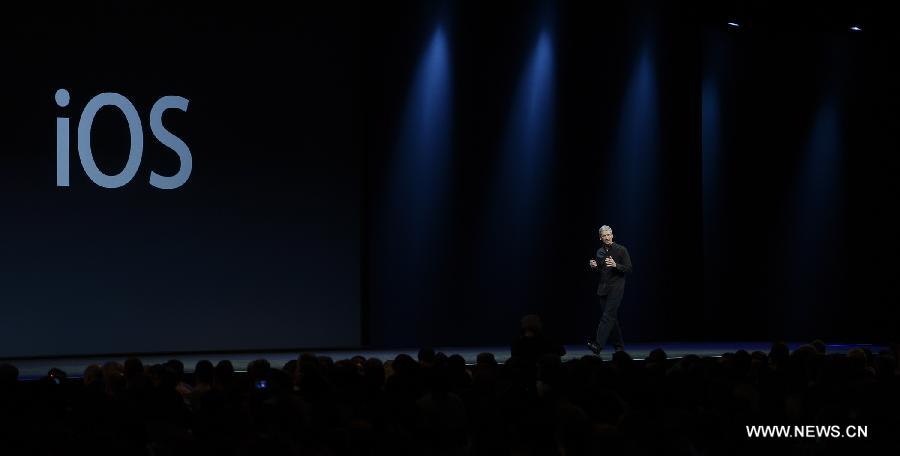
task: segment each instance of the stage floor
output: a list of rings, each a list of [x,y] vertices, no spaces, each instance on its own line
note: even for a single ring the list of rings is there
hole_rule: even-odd
[[[634,359],[644,359],[653,349],[660,348],[665,350],[669,358],[679,358],[690,354],[713,357],[743,349],[750,352],[759,350],[768,353],[772,342],[662,342],[658,343],[634,343],[626,346],[626,350]],[[238,371],[244,371],[249,362],[258,359],[267,359],[274,368],[279,368],[292,359],[296,359],[299,351],[274,351],[269,352],[174,354],[159,354],[139,356],[145,365],[162,363],[174,358],[184,362],[186,372],[192,372],[196,363],[201,360],[209,360],[214,364],[221,360],[230,360]],[[21,380],[33,380],[45,376],[50,368],[56,367],[66,372],[70,378],[79,378],[86,367],[92,364],[102,364],[108,361],[124,362],[125,357],[73,357],[26,359],[0,359],[0,363],[8,362],[18,367]],[[418,349],[360,349],[348,350],[321,350],[313,353],[331,357],[335,360],[346,359],[356,355],[384,360],[392,359],[402,352],[416,358]],[[434,349],[448,355],[459,354],[470,364],[474,363],[478,354],[484,352],[492,352],[499,363],[503,363],[510,357],[509,346],[477,347],[438,347]],[[828,344],[826,353],[847,353],[851,348],[860,347],[877,352],[886,347],[869,344]],[[567,353],[563,360],[573,359],[592,354],[584,345],[566,345]],[[609,360],[612,353],[611,348],[600,355],[603,359]],[[799,342],[788,344],[791,350],[805,344]]]

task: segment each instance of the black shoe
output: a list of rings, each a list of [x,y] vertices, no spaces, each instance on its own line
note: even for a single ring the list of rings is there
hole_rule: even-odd
[[[601,347],[597,345],[594,341],[589,341],[588,343],[587,341],[587,346],[595,355],[599,355],[601,351]]]

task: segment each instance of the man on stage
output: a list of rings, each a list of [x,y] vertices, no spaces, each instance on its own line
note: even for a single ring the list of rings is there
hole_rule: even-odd
[[[623,297],[626,275],[632,271],[632,266],[630,256],[626,248],[613,242],[613,233],[611,227],[604,225],[598,230],[602,243],[601,247],[597,250],[595,258],[589,261],[590,269],[600,273],[600,280],[597,291],[600,301],[602,316],[596,332],[596,339],[589,341],[587,345],[595,354],[599,354],[609,338],[616,351],[624,351],[624,342],[617,316],[617,312]]]

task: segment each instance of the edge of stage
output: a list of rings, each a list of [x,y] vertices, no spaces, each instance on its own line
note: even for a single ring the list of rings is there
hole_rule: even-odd
[[[255,359],[267,359],[274,368],[279,368],[292,359],[296,359],[299,353],[307,352],[331,357],[335,360],[346,359],[359,355],[368,358],[374,357],[384,361],[395,358],[399,354],[404,353],[416,358],[419,348],[395,349],[360,349],[272,351],[229,353],[161,353],[137,356],[145,365],[163,363],[171,359],[178,359],[184,363],[185,371],[191,373],[197,362],[204,359],[216,363],[221,360],[230,360],[237,371],[245,371],[248,364]],[[626,345],[626,353],[639,360],[646,358],[653,349],[662,348],[670,359],[693,355],[704,357],[718,357],[725,353],[739,350],[768,352],[773,342],[660,342],[656,343],[635,343]],[[46,376],[50,368],[59,368],[66,372],[69,378],[79,378],[87,366],[112,361],[124,362],[128,355],[62,357],[56,358],[45,357],[32,359],[20,358],[10,359],[0,358],[0,363],[9,363],[18,367],[21,380],[35,380]],[[456,354],[462,355],[468,364],[474,364],[479,353],[492,352],[499,363],[504,363],[510,356],[509,346],[481,346],[477,347],[434,347],[435,351],[449,355]],[[888,348],[878,344],[826,344],[826,354],[845,354],[853,348],[864,348],[876,352]],[[593,354],[583,345],[566,345],[567,354],[563,357],[563,361],[575,359]],[[609,360],[613,354],[610,346],[599,355],[605,360]],[[792,351],[807,342],[791,342],[787,344]]]

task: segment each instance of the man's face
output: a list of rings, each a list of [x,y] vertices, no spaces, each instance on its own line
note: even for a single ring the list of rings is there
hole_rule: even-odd
[[[608,230],[606,231],[600,231],[600,237],[603,243],[607,245],[611,245],[613,240],[613,235],[612,231]]]

